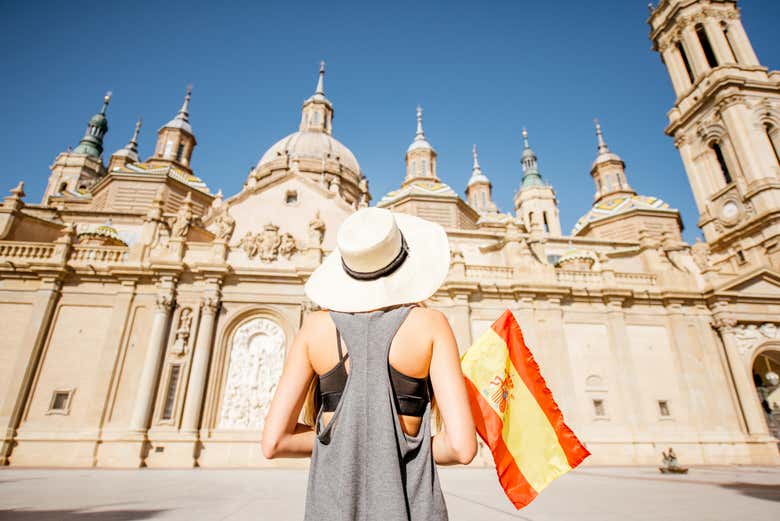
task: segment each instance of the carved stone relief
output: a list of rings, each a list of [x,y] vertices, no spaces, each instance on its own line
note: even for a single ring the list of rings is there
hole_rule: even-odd
[[[780,328],[778,324],[770,323],[765,323],[761,325],[753,324],[743,324],[737,325],[734,329],[734,333],[740,355],[744,356],[748,356],[761,344],[769,340],[780,340]]]
[[[280,255],[290,260],[294,254],[299,251],[298,245],[295,238],[291,233],[287,232],[280,234],[279,227],[271,223],[265,225],[260,233],[254,234],[248,231],[244,236],[235,246],[240,247],[250,259],[257,257],[263,262],[272,262],[278,260]]]
[[[263,430],[264,420],[282,370],[285,357],[285,335],[280,326],[271,320],[257,317],[239,327],[233,336],[230,348],[230,360],[219,419],[219,427],[226,429],[242,429]]]

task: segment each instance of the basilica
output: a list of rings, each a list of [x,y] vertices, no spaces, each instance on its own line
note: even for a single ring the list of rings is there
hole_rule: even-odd
[[[680,154],[696,202],[704,241],[683,242],[681,214],[656,195],[636,193],[618,150],[612,150],[598,122],[594,133],[593,206],[567,234],[561,227],[556,196],[524,131],[513,210],[502,213],[492,201],[490,174],[481,169],[476,145],[468,185],[453,188],[438,168],[434,136],[426,136],[419,107],[396,191],[374,197],[356,156],[336,138],[333,103],[326,95],[324,66],[312,95],[302,103],[298,128],[266,149],[236,194],[212,193],[208,179],[191,168],[198,130],[190,120],[190,89],[177,113],[159,128],[153,153],[144,159],[138,150],[139,121],[126,147],[109,154],[102,149],[110,118],[108,95],[76,147],[56,155],[41,202],[28,201],[21,181],[0,204],[0,352],[0,463],[13,466],[112,467],[246,467],[305,465],[307,460],[265,460],[259,447],[263,422],[289,347],[305,315],[315,307],[303,294],[303,283],[334,245],[339,223],[357,209],[371,204],[438,222],[447,230],[452,250],[448,279],[426,305],[447,314],[462,352],[508,307],[514,312],[568,423],[592,452],[591,464],[657,464],[669,446],[685,464],[780,464],[780,73],[760,65],[742,25],[735,0],[662,0],[649,14],[650,39],[669,73],[676,98],[666,130]],[[492,465],[490,452],[483,447],[472,465]]]

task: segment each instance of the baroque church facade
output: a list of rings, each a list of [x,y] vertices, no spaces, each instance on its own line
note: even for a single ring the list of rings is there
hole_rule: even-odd
[[[108,96],[76,148],[57,155],[41,203],[27,202],[21,182],[0,207],[0,416],[3,434],[0,463],[13,466],[186,467],[301,465],[302,461],[264,460],[260,448],[263,421],[292,339],[312,305],[303,294],[303,282],[333,247],[339,223],[355,210],[371,204],[438,222],[448,231],[452,253],[449,278],[426,304],[447,314],[462,352],[508,307],[513,310],[567,420],[593,454],[591,464],[655,464],[670,445],[685,464],[778,464],[780,339],[780,72],[766,70],[755,56],[733,0],[662,0],[649,14],[650,37],[669,72],[676,97],[666,132],[679,150],[697,205],[705,242],[684,243],[680,213],[655,196],[639,195],[631,186],[622,157],[610,149],[598,123],[596,129],[597,154],[589,170],[596,188],[593,206],[566,235],[561,228],[555,191],[544,179],[527,133],[523,130],[522,177],[511,212],[501,212],[492,200],[490,177],[481,169],[475,145],[471,177],[462,196],[445,182],[418,108],[416,133],[408,148],[401,186],[372,203],[368,182],[352,152],[333,136],[334,106],[325,94],[323,68],[314,94],[303,103],[299,128],[266,150],[236,195],[214,194],[190,166],[197,140],[190,118],[190,90],[176,116],[160,128],[154,153],[144,161],[137,150],[140,120],[128,145],[103,160],[103,138],[108,129]],[[472,465],[491,464],[490,453],[483,447]]]

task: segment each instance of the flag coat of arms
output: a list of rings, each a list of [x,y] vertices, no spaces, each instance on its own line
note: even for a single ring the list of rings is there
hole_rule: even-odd
[[[524,341],[520,327],[511,311],[507,309],[492,325],[460,358],[477,432],[491,450],[500,484],[517,510],[527,505],[552,481],[580,464],[590,453],[564,422],[563,416],[543,378],[538,366]]]

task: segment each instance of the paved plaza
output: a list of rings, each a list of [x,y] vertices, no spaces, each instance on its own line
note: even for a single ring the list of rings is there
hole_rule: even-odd
[[[0,470],[0,521],[126,521],[143,520],[164,521],[185,520],[189,521],[302,520],[306,471],[285,469],[251,470],[88,470],[7,469]],[[474,468],[440,468],[441,479],[452,521],[519,519],[529,521],[586,521],[669,520],[700,521],[777,519],[780,514],[780,468],[733,467],[695,468],[686,476],[665,476],[650,468],[614,468],[586,467],[573,472],[554,483],[530,506],[518,512],[505,499],[492,469]]]

